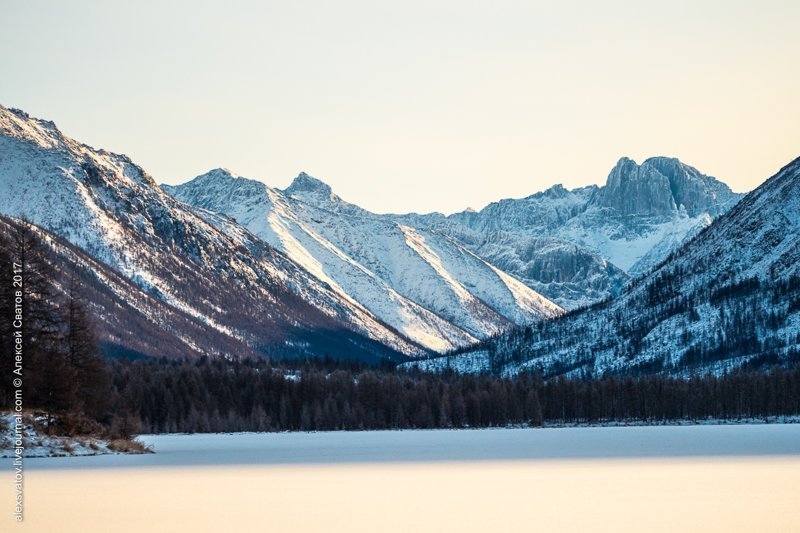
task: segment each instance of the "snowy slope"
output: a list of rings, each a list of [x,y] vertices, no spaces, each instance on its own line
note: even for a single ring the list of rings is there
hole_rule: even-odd
[[[164,186],[166,190],[180,200],[208,211],[224,213],[284,253],[346,298],[359,303],[402,334],[429,348],[440,351],[454,348],[499,332],[515,324],[522,324],[561,313],[559,308],[518,281],[489,264],[451,238],[431,231],[421,230],[373,215],[338,198],[327,185],[305,174],[300,174],[284,192],[255,181],[233,176],[229,171],[217,169],[177,187]]]
[[[325,355],[362,358],[399,357],[398,353],[420,354],[420,347],[386,325],[359,304],[347,299],[229,219],[225,232],[219,230],[219,217],[209,214],[204,218],[163,192],[147,174],[127,157],[91,148],[62,135],[53,123],[33,118],[21,111],[0,107],[0,214],[24,217],[72,243],[107,265],[147,293],[223,335],[247,344],[262,353],[278,356]],[[186,339],[202,351],[204,339]]]
[[[491,370],[511,375],[525,369],[541,371],[546,375],[663,372],[685,376],[695,372],[718,373],[740,367],[756,367],[800,361],[800,159],[796,159],[735,205],[647,274],[633,283],[616,299],[544,324],[509,333],[466,354],[425,362],[425,369],[438,369],[450,366],[467,371]]]

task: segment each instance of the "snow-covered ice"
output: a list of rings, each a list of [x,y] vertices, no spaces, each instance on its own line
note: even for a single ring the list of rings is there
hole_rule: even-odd
[[[272,433],[144,435],[139,439],[154,449],[155,454],[136,456],[107,456],[28,460],[30,468],[93,468],[315,464],[472,461],[509,461],[692,457],[771,456],[800,455],[800,424],[743,424],[734,425],[653,426],[520,429],[372,431],[364,432]]]

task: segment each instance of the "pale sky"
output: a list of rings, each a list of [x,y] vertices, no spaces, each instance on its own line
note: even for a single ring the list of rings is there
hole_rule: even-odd
[[[68,135],[94,146],[128,154],[160,182],[179,183],[218,166],[282,188],[301,170],[328,182],[343,198],[377,212],[455,211],[507,197],[523,197],[559,182],[570,188],[603,181],[620,155],[640,160],[653,155],[675,156],[741,191],[752,189],[800,153],[800,1],[545,2],[498,0],[471,2],[465,0],[206,2],[55,2],[0,0],[0,103],[55,122]]]

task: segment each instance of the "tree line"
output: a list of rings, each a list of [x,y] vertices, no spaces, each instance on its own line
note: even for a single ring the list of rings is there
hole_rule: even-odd
[[[792,369],[777,367],[767,372],[738,371],[730,374],[686,379],[656,375],[575,379],[557,378],[544,381],[539,375],[523,374],[509,379],[490,375],[466,375],[453,372],[434,374],[383,367],[376,368],[308,361],[300,368],[262,360],[233,361],[204,359],[197,361],[146,360],[113,362],[112,369],[114,385],[128,417],[140,432],[303,431],[505,427],[511,425],[553,425],[583,423],[662,423],[713,418],[723,420],[800,415],[800,366]]]

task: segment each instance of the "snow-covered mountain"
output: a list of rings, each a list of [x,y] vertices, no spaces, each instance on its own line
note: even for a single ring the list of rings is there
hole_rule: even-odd
[[[650,269],[686,240],[734,205],[742,195],[733,192],[724,184],[673,158],[656,157],[648,159],[640,165],[623,157],[610,172],[605,187],[589,186],[569,191],[560,185],[522,199],[508,199],[490,204],[479,212],[468,210],[448,216],[439,214],[392,216],[412,226],[431,229],[449,234],[480,256],[516,277],[540,293],[568,309],[580,307],[619,293],[626,282]]]
[[[642,274],[736,202],[738,196],[721,183],[674,159],[652,158],[639,165],[627,159],[620,160],[603,187],[592,186],[569,191],[559,185],[523,199],[495,202],[479,212],[469,210],[451,215],[384,215],[372,213],[339,198],[328,185],[303,173],[284,191],[217,169],[166,192],[126,156],[95,149],[64,136],[53,124],[0,106],[0,214],[28,218],[43,230],[63,239],[143,292],[132,300],[154,297],[171,311],[150,303],[139,310],[141,319],[169,330],[169,314],[180,313],[194,324],[179,334],[188,354],[230,355],[241,342],[256,352],[277,355],[323,355],[369,357],[423,356],[427,350],[444,351],[469,345],[513,327],[560,315],[563,307],[574,308],[619,293],[631,277]],[[203,343],[196,335],[197,324],[233,342]],[[100,274],[100,282],[111,282],[111,275]]]
[[[545,375],[661,372],[684,375],[696,372],[719,373],[730,369],[800,361],[800,158],[790,163],[669,256],[661,264],[628,286],[620,297],[562,317],[503,335],[461,355],[420,363],[424,368],[437,369],[452,366],[467,371],[490,370],[511,375],[525,369],[542,371]],[[701,203],[715,193],[693,189],[693,200],[684,196],[687,214],[709,209]],[[665,204],[653,209],[668,211],[671,205]]]
[[[422,354],[421,346],[387,325],[353,299],[348,298],[228,218],[191,208],[164,193],[147,173],[125,156],[92,148],[64,136],[52,122],[35,119],[21,111],[0,107],[0,214],[26,218],[81,249],[175,311],[239,343],[245,343],[256,352],[278,356],[324,355],[366,359],[403,357],[399,354]],[[186,353],[238,356],[243,354],[226,352],[225,345],[187,334],[179,340],[187,346]],[[139,309],[149,321],[168,331],[171,318],[154,307]],[[105,274],[99,269],[96,276],[101,283]]]
[[[726,185],[672,158],[652,158],[639,165],[624,157],[612,170],[604,187],[592,186],[570,191],[559,185],[523,199],[495,202],[479,212],[469,210],[448,216],[437,214],[377,215],[342,199],[325,183],[302,172],[284,191],[216,169],[180,186],[163,186],[166,191],[192,206],[229,216],[258,236],[285,253],[345,297],[359,303],[406,336],[436,351],[451,349],[497,333],[514,324],[527,324],[538,318],[555,316],[560,311],[539,294],[572,309],[618,294],[631,278],[647,270],[739,199]]]
[[[216,169],[182,185],[163,188],[179,200],[207,211],[227,215],[302,266],[344,298],[360,304],[403,335],[430,349],[442,351],[469,344],[513,326],[555,316],[562,312],[559,307],[444,234],[403,224],[386,217],[377,216],[342,200],[332,192],[329,186],[302,172],[285,191],[271,188],[260,182],[232,175],[228,170]]]

